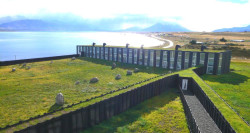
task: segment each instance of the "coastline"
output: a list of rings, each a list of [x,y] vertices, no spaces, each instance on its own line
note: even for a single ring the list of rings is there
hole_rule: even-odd
[[[164,44],[162,45],[165,45],[161,47],[168,49],[166,48],[170,48],[174,46],[174,43],[170,40],[158,37],[156,37],[153,33],[150,37],[154,38],[161,41],[164,41]],[[165,43],[168,43],[168,46],[164,46],[167,44]]]
[[[159,37],[156,36],[155,33],[154,33],[148,32],[150,33],[144,33],[144,35],[151,38],[156,39],[159,41],[165,42],[164,43],[157,46],[152,46],[149,48],[161,48],[170,49],[174,48],[175,45],[174,45],[173,41]]]
[[[97,45],[101,45],[105,42],[109,46],[120,46],[125,47],[126,43],[130,43],[130,47],[136,47],[140,48],[142,44],[146,48],[161,48],[165,46],[169,46],[169,43],[165,40],[159,38],[155,38],[150,35],[155,33],[146,32],[143,33],[133,32],[77,32],[0,32],[2,36],[6,38],[0,38],[0,44],[2,45],[2,49],[0,51],[0,61],[17,60],[31,58],[38,58],[52,56],[56,56],[74,54],[75,52],[75,46],[81,44],[91,45],[94,41]]]

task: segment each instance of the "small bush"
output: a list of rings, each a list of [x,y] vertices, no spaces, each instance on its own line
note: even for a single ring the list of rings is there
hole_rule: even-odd
[[[227,42],[227,41],[224,37],[219,40],[222,42]]]

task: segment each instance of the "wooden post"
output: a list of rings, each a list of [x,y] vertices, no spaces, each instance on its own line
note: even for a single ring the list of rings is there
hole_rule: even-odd
[[[163,50],[160,50],[160,58],[159,67],[162,68],[163,58]]]
[[[214,58],[213,72],[214,75],[218,74],[218,70],[219,60],[219,53],[215,53]]]
[[[170,67],[170,51],[167,51],[167,68],[169,71]]]
[[[177,70],[177,65],[178,55],[178,51],[173,51],[175,52],[174,63],[174,70]]]
[[[135,49],[132,49],[132,64],[134,64],[134,53]]]
[[[205,53],[204,66],[205,72],[207,72],[208,60],[208,53],[207,52]]]
[[[189,57],[189,59],[188,68],[192,67],[192,64],[193,60],[192,62],[193,56],[193,52],[190,52]]]
[[[121,61],[123,64],[123,48],[121,48]]]
[[[196,65],[200,65],[200,52],[197,52],[196,61]]]
[[[108,60],[110,60],[110,47],[108,47]]]
[[[153,67],[156,67],[156,50],[154,50],[153,61]]]
[[[185,61],[185,51],[182,51],[182,55],[181,64],[181,69],[183,70],[184,69]]]

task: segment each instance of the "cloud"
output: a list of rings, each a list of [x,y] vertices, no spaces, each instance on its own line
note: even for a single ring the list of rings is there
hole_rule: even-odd
[[[250,24],[250,19],[247,15],[250,11],[250,2],[244,0],[241,2],[236,2],[233,0],[218,0],[220,1],[212,0],[159,0],[107,0],[103,1],[101,0],[1,0],[0,11],[0,16],[4,16],[15,15],[19,14],[24,15],[34,16],[38,14],[43,15],[54,13],[72,13],[76,15],[80,16],[86,19],[91,19],[93,20],[107,18],[115,18],[120,16],[126,14],[143,15],[149,18],[155,18],[167,21],[176,22],[192,30],[199,31],[211,31],[215,29],[220,28],[236,26],[242,26]],[[131,24],[128,24],[124,26],[131,26]]]

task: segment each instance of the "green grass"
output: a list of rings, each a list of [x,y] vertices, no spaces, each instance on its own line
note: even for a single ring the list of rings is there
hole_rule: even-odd
[[[187,77],[191,77],[201,86],[203,90],[211,100],[214,104],[220,111],[226,119],[234,129],[237,132],[241,133],[245,133],[250,131],[250,127],[233,111],[230,107],[228,107],[226,103],[217,96],[213,90],[209,88],[205,82],[197,75],[191,70],[194,68],[191,68],[178,72],[180,75],[180,76]]]
[[[59,107],[54,105],[56,94],[60,92],[64,94],[66,103],[64,106],[84,100],[94,96],[99,95],[142,80],[167,72],[167,70],[163,69],[148,67],[126,64],[117,63],[118,68],[111,70],[111,66],[112,62],[101,60],[86,58],[79,58],[73,61],[70,59],[56,60],[52,65],[48,61],[42,62],[30,63],[26,66],[31,66],[31,69],[27,70],[19,65],[0,67],[0,123],[0,127],[10,124],[14,124],[20,120],[25,120],[31,117],[58,109]],[[153,106],[148,113],[142,109],[140,113],[131,116],[129,122],[110,127],[104,122],[104,129],[108,129],[105,131],[130,132],[141,132],[146,131],[152,128],[156,131],[166,130],[180,132],[185,130],[179,129],[176,125],[172,126],[170,122],[179,123],[179,121],[174,121],[172,117],[166,117],[160,112],[169,111],[170,103],[180,100],[176,97],[178,99],[165,103],[165,100],[160,100],[164,105],[157,105],[155,101]],[[180,76],[193,77],[216,106],[222,113],[228,121],[237,132],[246,132],[250,131],[249,126],[232,110],[204,83],[202,79],[193,72],[192,68],[178,72]],[[228,81],[230,81],[233,86],[244,85],[246,89],[249,85],[244,83],[249,80],[249,76],[245,75],[248,67],[243,68],[244,64],[234,66],[233,62],[232,65],[235,70],[229,79],[219,81],[226,85]],[[101,97],[63,110],[53,114],[53,115],[37,120],[33,120],[28,123],[33,125],[44,120],[63,114],[65,112],[73,111],[82,107],[85,107],[91,104],[135,88],[141,85],[137,85],[130,88]],[[126,70],[132,70],[137,66],[141,71],[131,76],[126,76]],[[160,123],[165,120],[168,121],[167,125],[170,125],[171,129],[166,126],[158,127],[156,123]],[[95,84],[90,84],[89,81],[92,77],[97,77],[101,80]],[[115,80],[115,75],[119,73],[123,76],[121,80]],[[22,129],[29,124],[17,126],[15,130]],[[141,84],[146,84],[163,77],[160,77]],[[177,111],[181,104],[175,103],[172,105],[178,105],[174,111]],[[245,95],[249,95],[248,89],[238,90],[245,91]],[[13,67],[17,68],[17,72],[10,72]],[[241,94],[237,94],[235,99],[242,98]],[[245,96],[244,100],[248,107],[249,103]],[[80,81],[80,85],[75,85],[75,81]],[[245,107],[244,103],[240,103],[240,107]],[[231,79],[236,77],[240,80],[229,80]],[[244,113],[244,109],[242,115],[245,119]],[[246,117],[250,117],[247,113]],[[139,119],[132,119],[134,117]]]
[[[4,127],[7,125],[16,123],[21,120],[25,120],[32,117],[61,108],[60,106],[55,106],[55,98],[57,93],[62,92],[66,103],[64,106],[84,100],[119,88],[131,84],[156,76],[162,73],[166,73],[167,69],[155,69],[151,67],[138,66],[134,65],[124,64],[117,63],[117,68],[112,70],[111,67],[112,62],[101,60],[82,58],[80,58],[73,61],[70,59],[56,60],[51,65],[49,61],[32,63],[28,63],[27,66],[31,66],[31,69],[27,70],[20,65],[16,65],[0,67],[0,117],[0,127]],[[132,70],[137,66],[141,71],[130,76],[126,76],[126,70]],[[89,83],[89,80],[94,77],[98,77],[100,81],[94,84]],[[115,80],[116,74],[121,74],[122,79],[118,80]],[[10,72],[14,66],[18,70],[15,72]],[[80,81],[80,85],[75,85],[75,81]],[[79,105],[78,107],[83,105]]]
[[[238,62],[233,62],[232,61],[231,66],[232,71],[230,73],[221,75],[203,75],[202,78],[205,82],[215,90],[230,106],[232,106],[249,124],[250,120],[250,68],[250,63]]]
[[[94,132],[99,133],[107,133],[116,132],[120,133],[137,132],[158,132],[156,133],[165,132],[189,132],[182,104],[179,97],[179,94],[176,93],[176,89],[170,89],[160,95],[147,100],[136,106],[118,115],[113,117],[110,119],[105,121],[100,124],[87,129],[82,132],[85,133],[90,133]]]

